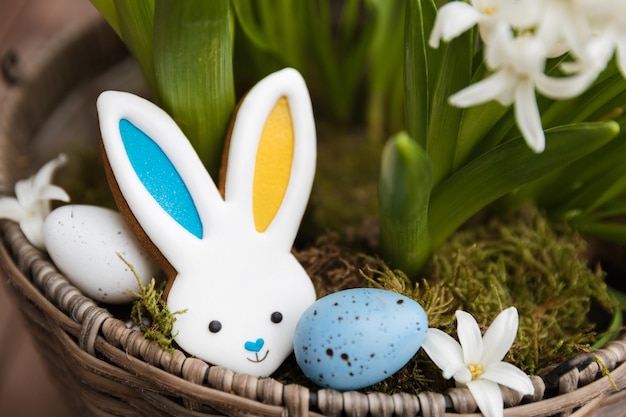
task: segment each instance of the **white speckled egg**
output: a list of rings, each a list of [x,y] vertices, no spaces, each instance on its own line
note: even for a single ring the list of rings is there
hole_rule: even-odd
[[[425,339],[428,324],[427,317],[422,307],[412,299],[393,292],[378,289],[359,288],[337,292],[322,298],[307,309],[298,322],[294,338],[294,351],[297,362],[305,375],[319,386],[343,391],[360,389],[369,386],[385,379],[401,369],[416,353]]]
[[[159,271],[147,253],[127,226],[120,214],[112,210],[94,206],[82,205],[66,205],[51,211],[44,223],[44,237],[46,249],[58,269],[78,288],[87,296],[97,301],[117,304],[133,302],[134,298],[127,290],[139,291],[135,276],[125,263],[118,257],[118,253],[134,268],[145,286]]]

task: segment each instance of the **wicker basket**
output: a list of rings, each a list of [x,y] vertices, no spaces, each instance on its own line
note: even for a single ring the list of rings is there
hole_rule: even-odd
[[[300,385],[284,385],[270,378],[255,378],[205,363],[176,350],[173,355],[165,352],[90,299],[84,296],[63,277],[44,254],[29,244],[15,223],[3,220],[0,224],[0,269],[3,282],[7,282],[26,319],[46,361],[72,398],[83,415],[106,416],[201,416],[218,415],[241,416],[465,416],[476,415],[476,405],[466,389],[452,389],[445,393],[394,394],[351,392],[342,393],[330,390],[312,391]],[[19,82],[9,88],[0,111],[0,192],[10,195],[14,181],[33,171],[29,150],[32,142],[55,108],[89,80],[127,57],[124,47],[103,22],[99,20],[69,30],[52,41],[36,61],[21,69]],[[515,392],[503,388],[507,416],[590,415],[621,398],[617,390],[626,386],[626,335],[597,352],[578,357],[560,365],[542,377],[531,377],[537,393],[532,397],[522,397]],[[617,404],[615,415],[624,415]],[[604,373],[595,357],[606,367]]]

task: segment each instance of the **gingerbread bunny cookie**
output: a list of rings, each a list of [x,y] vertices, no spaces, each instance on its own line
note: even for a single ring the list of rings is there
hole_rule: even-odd
[[[268,76],[251,89],[240,105],[232,126],[223,190],[218,189],[185,136],[173,120],[162,110],[148,101],[128,93],[109,91],[102,93],[97,102],[104,153],[109,167],[109,178],[120,208],[145,242],[154,249],[165,270],[171,272],[167,304],[172,311],[187,310],[186,314],[178,315],[174,324],[175,340],[182,349],[210,363],[257,376],[267,376],[276,370],[290,353],[296,323],[305,309],[315,301],[315,292],[308,275],[290,252],[309,197],[315,171],[316,143],[315,125],[308,90],[300,74],[294,69],[284,69]]]

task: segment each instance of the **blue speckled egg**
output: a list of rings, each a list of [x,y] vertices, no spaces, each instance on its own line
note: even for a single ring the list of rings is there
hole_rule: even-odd
[[[294,349],[296,360],[305,375],[319,386],[342,391],[361,389],[383,380],[400,370],[417,352],[424,340],[428,326],[428,319],[422,307],[412,299],[390,291],[366,288],[357,288],[334,293],[320,299],[304,312],[297,325],[294,337]]]

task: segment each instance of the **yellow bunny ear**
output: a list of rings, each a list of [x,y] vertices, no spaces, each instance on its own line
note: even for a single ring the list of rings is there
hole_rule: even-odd
[[[225,155],[222,190],[227,210],[239,213],[240,221],[232,225],[232,232],[244,235],[248,233],[260,234],[278,250],[290,250],[306,208],[315,173],[316,146],[315,127],[311,103],[306,85],[301,75],[295,69],[287,68],[268,75],[253,87],[241,101],[234,116]]]
[[[281,96],[268,117],[263,129],[257,152],[254,175],[253,194],[253,210],[255,227],[258,232],[263,232],[268,228],[278,211],[285,195],[291,174],[294,151],[294,135],[293,122],[287,97]]]

